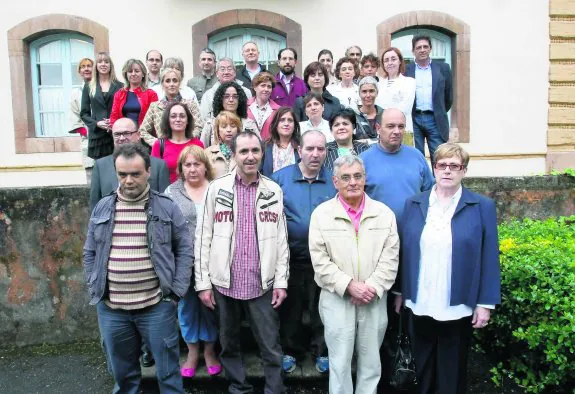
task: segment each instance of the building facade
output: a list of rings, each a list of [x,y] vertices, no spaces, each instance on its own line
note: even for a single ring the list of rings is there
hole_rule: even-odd
[[[196,65],[200,50],[208,45],[219,54],[229,56],[241,63],[241,43],[249,39],[258,42],[262,61],[274,69],[278,49],[286,45],[298,50],[298,74],[323,48],[331,49],[336,62],[348,46],[359,45],[364,53],[373,52],[379,55],[390,45],[397,46],[410,58],[410,38],[417,33],[429,33],[433,43],[432,58],[450,63],[454,77],[454,105],[450,113],[451,137],[462,143],[472,156],[468,175],[477,176],[542,174],[549,170],[575,166],[575,0],[526,1],[519,0],[463,2],[449,0],[389,2],[365,0],[360,4],[326,0],[294,0],[288,3],[274,0],[217,1],[177,0],[128,2],[105,0],[93,3],[58,0],[49,2],[27,0],[12,4],[0,22],[7,39],[0,41],[0,51],[7,60],[0,64],[0,132],[3,142],[0,146],[0,187],[26,187],[81,184],[86,180],[81,164],[79,137],[68,135],[67,118],[69,92],[80,84],[74,70],[80,58],[98,51],[110,51],[118,76],[124,61],[133,57],[144,60],[147,50],[158,49],[165,57],[177,56],[185,60],[185,81],[198,71]]]

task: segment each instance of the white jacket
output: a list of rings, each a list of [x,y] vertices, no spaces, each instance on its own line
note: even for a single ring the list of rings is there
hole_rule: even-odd
[[[378,95],[375,104],[384,109],[391,108],[396,108],[402,111],[406,118],[406,130],[413,133],[412,111],[414,103],[416,90],[416,82],[414,78],[404,76],[401,73],[393,82],[390,87],[388,84],[388,79],[380,79],[378,86]]]
[[[231,267],[236,238],[236,223],[233,219],[237,210],[242,208],[237,206],[237,198],[234,192],[236,176],[236,169],[229,173],[211,182],[207,189],[202,216],[202,225],[196,227],[195,242],[195,287],[196,291],[211,289],[213,285],[230,289],[231,281]],[[264,292],[272,288],[280,288],[287,289],[289,274],[289,250],[287,240],[287,230],[283,208],[283,194],[281,188],[269,178],[260,175],[259,181],[256,193],[255,212],[256,228],[260,261],[261,285]]]

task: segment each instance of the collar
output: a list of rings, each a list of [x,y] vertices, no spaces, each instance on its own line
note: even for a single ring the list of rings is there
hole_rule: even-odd
[[[148,73],[148,81],[149,81],[155,84],[159,84],[160,80],[160,77],[158,73],[158,78],[155,80],[154,80],[150,77],[151,75],[152,74]]]
[[[429,69],[430,69],[432,61],[431,57],[427,66],[428,67],[421,67],[418,63],[414,61],[415,64],[417,68],[421,70],[425,70],[425,71]]]
[[[138,196],[134,198],[129,198],[122,195],[120,191],[120,187],[119,185],[116,192],[117,194],[117,200],[131,203],[135,203],[149,198],[150,191],[150,187],[149,182],[146,186],[146,187],[142,193]]]
[[[206,74],[202,73],[202,77],[203,77],[209,80],[210,79],[214,77],[215,73],[215,72],[210,73],[212,74]]]
[[[429,198],[429,205],[430,207],[438,203],[439,203],[439,198],[437,195],[436,188],[437,190],[437,185],[434,185],[431,190],[431,192]],[[452,203],[457,201],[461,198],[462,192],[462,187],[460,184],[460,186],[454,195],[450,198],[450,202]]]
[[[468,205],[472,205],[480,203],[478,195],[472,192],[463,186],[461,186],[461,196],[458,203],[455,211],[454,216]],[[421,210],[424,218],[426,217],[430,202],[430,196],[432,189],[427,191],[416,195],[411,198],[412,202],[420,205]]]
[[[325,172],[326,172],[325,166],[322,165],[322,166],[315,178],[309,179],[304,177],[300,167],[299,166],[300,163],[295,163],[297,164],[293,164],[294,168],[293,180],[296,182],[307,182],[311,180],[315,181],[311,183],[319,182],[326,183],[326,176]]]
[[[246,187],[253,186],[257,187],[259,183],[260,178],[259,171],[258,173],[258,177],[255,181],[251,182],[248,184],[244,183],[244,182],[241,178],[237,172],[235,174],[235,184],[237,185],[241,185]]]
[[[338,192],[337,198],[343,207],[346,213],[350,213],[354,215],[358,214],[358,213],[363,211],[365,207],[365,202],[366,198],[365,197],[365,192],[363,195],[362,200],[358,209],[357,210],[352,207],[343,199],[339,193]]]
[[[285,82],[283,83],[288,83],[292,81],[295,77],[295,72],[291,74],[291,77],[286,76],[281,70],[279,73],[280,75],[280,79]]]

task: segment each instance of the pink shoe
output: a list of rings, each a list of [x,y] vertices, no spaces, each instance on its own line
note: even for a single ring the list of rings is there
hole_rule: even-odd
[[[215,364],[217,365],[209,366],[207,368],[208,373],[210,376],[214,376],[220,374],[222,370],[222,366],[219,364]]]
[[[184,368],[182,367],[180,371],[182,377],[190,378],[194,377],[195,373],[195,368]]]

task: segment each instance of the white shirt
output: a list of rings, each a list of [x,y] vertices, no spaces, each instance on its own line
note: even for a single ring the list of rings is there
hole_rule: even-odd
[[[264,124],[268,118],[272,115],[273,111],[270,105],[269,100],[263,107],[259,107],[256,100],[251,104],[250,104],[249,108],[254,116],[258,129],[261,132]]]
[[[434,186],[430,194],[426,222],[420,240],[420,265],[418,281],[417,302],[415,303],[407,299],[405,305],[412,310],[414,314],[421,316],[429,316],[439,321],[447,321],[456,320],[473,315],[473,309],[463,304],[450,306],[452,262],[452,242],[451,221],[462,193],[461,186],[447,204],[442,204],[436,193],[436,186]],[[478,305],[483,307],[493,309],[494,305]]]
[[[326,142],[334,141],[334,138],[329,127],[329,122],[322,118],[321,122],[318,127],[313,126],[310,120],[299,122],[300,126],[300,135],[303,135],[307,131],[311,129],[318,129],[324,134],[326,138]]]
[[[391,108],[396,108],[402,111],[406,118],[406,130],[412,132],[413,132],[412,113],[416,90],[416,82],[414,78],[404,76],[400,74],[397,78],[392,80],[382,79],[378,82],[378,95],[374,103],[384,109]]]
[[[198,106],[199,106],[199,104],[195,91],[186,85],[182,85],[181,87],[180,85],[180,92],[179,92],[182,98],[191,101],[195,101]],[[165,92],[164,94],[163,88],[161,84],[159,84],[151,88],[157,93],[158,97],[159,101],[160,100],[165,97]]]
[[[358,85],[354,84],[349,88],[345,88],[341,85],[341,81],[337,83],[328,85],[326,89],[335,97],[337,98],[344,107],[351,108],[358,111],[358,104],[360,103],[359,90]]]

